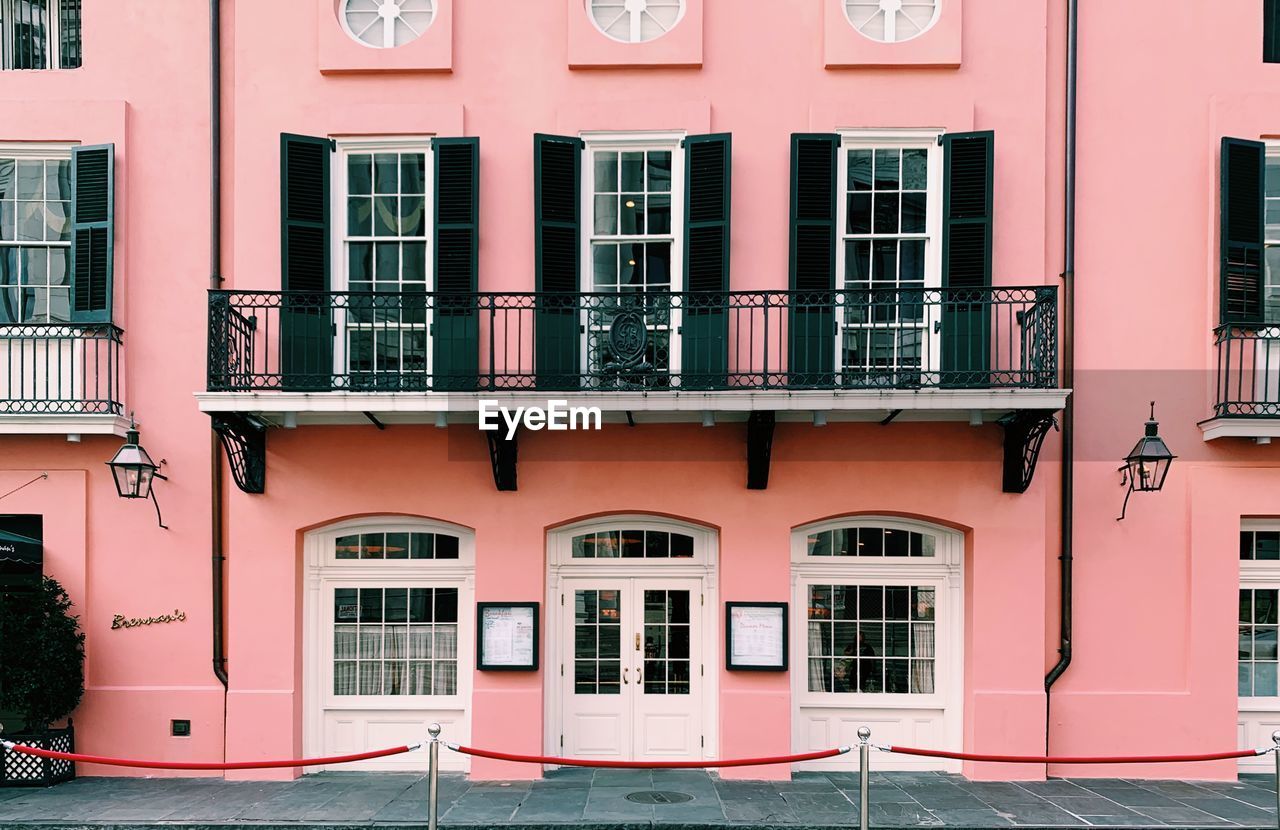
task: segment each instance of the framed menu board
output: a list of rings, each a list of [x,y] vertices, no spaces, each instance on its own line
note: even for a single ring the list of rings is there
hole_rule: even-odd
[[[788,667],[788,603],[762,603],[726,602],[726,669],[731,670],[756,671],[786,671]]]
[[[503,671],[534,671],[538,670],[539,644],[539,603],[498,603],[482,602],[477,604],[477,666],[478,670]]]

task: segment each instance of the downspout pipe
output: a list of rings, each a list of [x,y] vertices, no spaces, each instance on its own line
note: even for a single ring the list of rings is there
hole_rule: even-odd
[[[217,290],[221,285],[221,75],[221,0],[210,0],[210,104],[211,142],[210,194],[211,211],[210,268],[209,287]],[[214,674],[224,688],[224,695],[229,682],[226,666],[224,635],[224,570],[225,563],[223,529],[224,523],[222,453],[218,435],[211,429],[210,436],[211,470],[212,647],[212,665]]]
[[[1062,372],[1062,387],[1073,390],[1065,403],[1062,419],[1061,499],[1059,659],[1045,677],[1046,703],[1046,753],[1051,730],[1051,689],[1072,662],[1074,450],[1074,348],[1076,216],[1078,47],[1078,22],[1079,0],[1068,0],[1064,214],[1064,236]]]

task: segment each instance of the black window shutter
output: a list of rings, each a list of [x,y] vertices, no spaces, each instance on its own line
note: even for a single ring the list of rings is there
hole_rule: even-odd
[[[535,326],[535,369],[539,388],[570,389],[579,387],[579,289],[581,269],[581,163],[583,143],[579,138],[538,134],[534,136],[535,198],[535,286],[538,293]]]
[[[73,200],[72,205],[72,241],[70,255],[70,265],[72,277],[72,322],[112,322],[114,242],[114,144],[74,147],[72,153]]]
[[[1264,320],[1264,310],[1265,172],[1266,145],[1260,142],[1226,137],[1222,140],[1221,159],[1221,210],[1220,273],[1221,323],[1226,324],[1261,324]]]
[[[1263,0],[1264,10],[1264,38],[1263,61],[1269,63],[1280,63],[1280,0]]]
[[[990,305],[988,288],[992,277],[994,132],[980,132],[948,134],[943,136],[944,163],[941,340],[941,383],[946,386],[985,386],[989,384]]]
[[[730,243],[732,140],[729,134],[689,136],[684,142],[686,201],[685,224],[685,294],[681,341],[682,357],[681,388],[716,388],[725,386],[728,369],[728,307]]]
[[[326,390],[332,388],[334,329],[332,322],[331,274],[330,155],[334,146],[330,139],[288,134],[281,134],[281,223],[282,285],[280,361],[283,387],[298,390]]]
[[[476,294],[478,290],[479,198],[479,138],[434,138],[435,211],[434,225],[436,310],[432,332],[434,388],[452,390],[476,389],[478,373],[479,318]]]
[[[834,381],[834,362],[836,343],[834,300],[837,233],[837,155],[840,139],[836,134],[793,134],[791,139],[790,252],[790,287],[793,293],[791,321],[789,329],[790,381],[791,386],[830,386]]]

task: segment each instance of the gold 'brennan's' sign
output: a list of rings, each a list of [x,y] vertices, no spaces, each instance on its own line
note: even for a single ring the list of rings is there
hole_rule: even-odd
[[[115,615],[112,621],[111,630],[151,625],[160,623],[181,622],[186,620],[186,613],[180,610],[176,610],[170,614],[143,618],[127,618],[122,615]]]

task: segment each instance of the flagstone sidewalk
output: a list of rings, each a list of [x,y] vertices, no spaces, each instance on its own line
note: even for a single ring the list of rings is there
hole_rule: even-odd
[[[856,827],[858,816],[858,777],[849,773],[797,773],[790,782],[725,781],[701,771],[665,770],[654,771],[561,769],[536,782],[498,783],[470,782],[455,774],[440,777],[441,827],[542,828],[549,826],[592,828],[714,828],[734,826],[805,828]],[[241,826],[268,828],[425,827],[427,819],[426,781],[419,775],[363,773],[324,773],[286,782],[228,782],[217,779],[82,778],[47,790],[0,789],[0,827],[5,830],[202,829]],[[1014,783],[971,782],[957,775],[926,773],[879,773],[870,780],[870,820],[873,827],[999,828],[1143,827],[1158,828],[1277,828],[1275,794],[1271,775],[1243,776],[1236,782],[1148,781],[1101,779]],[[637,803],[634,793],[665,792],[660,798],[680,803]]]

